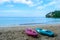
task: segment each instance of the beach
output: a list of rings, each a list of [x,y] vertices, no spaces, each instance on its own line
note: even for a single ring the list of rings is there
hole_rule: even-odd
[[[0,40],[60,40],[60,24],[36,24],[38,25],[34,24],[36,25],[21,25],[13,26],[9,27],[11,26],[7,27],[2,27],[1,25],[0,30]],[[31,36],[26,35],[24,30],[27,28],[31,28],[32,29],[39,28],[51,30],[55,33],[55,36],[54,37],[50,37],[39,34],[36,38]]]

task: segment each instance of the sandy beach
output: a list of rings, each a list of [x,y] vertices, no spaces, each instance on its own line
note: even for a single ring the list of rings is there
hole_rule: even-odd
[[[60,40],[60,24],[38,24],[36,25],[21,25],[8,27],[2,27],[1,25],[0,30],[0,40]],[[55,34],[55,37],[50,37],[39,34],[37,38],[26,35],[24,31],[26,28],[33,28],[31,29],[39,28],[52,30]]]

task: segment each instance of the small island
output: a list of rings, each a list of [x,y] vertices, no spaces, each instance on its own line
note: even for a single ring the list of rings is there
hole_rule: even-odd
[[[60,11],[53,11],[55,12],[51,12],[47,14],[46,15],[47,18],[60,18]]]

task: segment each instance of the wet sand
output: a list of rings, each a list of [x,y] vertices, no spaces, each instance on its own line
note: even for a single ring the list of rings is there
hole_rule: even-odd
[[[38,24],[36,25],[21,25],[8,27],[0,27],[0,40],[60,40],[60,24]],[[39,28],[51,30],[55,33],[55,37],[50,37],[39,34],[36,38],[31,36],[26,35],[24,31],[26,28],[33,28],[31,29]]]

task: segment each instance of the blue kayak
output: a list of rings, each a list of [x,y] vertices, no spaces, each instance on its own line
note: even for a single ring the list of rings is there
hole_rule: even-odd
[[[39,33],[44,35],[51,36],[51,37],[54,36],[54,32],[53,32],[49,30],[38,28],[34,29]]]

